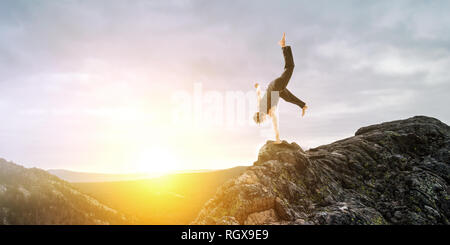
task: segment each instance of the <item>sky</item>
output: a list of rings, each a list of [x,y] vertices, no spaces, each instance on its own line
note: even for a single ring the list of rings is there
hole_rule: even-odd
[[[173,122],[183,111],[193,115],[196,88],[201,87],[202,94],[214,94],[209,98],[201,97],[205,115],[223,115],[216,105],[230,92],[253,92],[253,85],[256,81],[264,87],[283,72],[283,57],[277,42],[285,31],[287,44],[292,47],[296,67],[287,88],[310,106],[303,119],[297,106],[282,101],[278,104],[281,138],[307,149],[352,136],[357,129],[368,125],[420,115],[431,116],[450,124],[450,111],[447,107],[450,103],[450,1],[265,1],[257,0],[235,1],[182,0],[160,1],[71,0],[51,1],[3,0],[0,5],[0,156],[25,166],[47,169],[61,168],[78,171],[112,173],[151,172],[194,169],[219,169],[251,164],[256,161],[259,148],[274,136],[269,123],[259,127],[251,123],[206,125],[206,120],[197,124]],[[173,98],[180,91],[192,96],[181,104]],[[248,105],[244,110],[250,115],[255,109]]]

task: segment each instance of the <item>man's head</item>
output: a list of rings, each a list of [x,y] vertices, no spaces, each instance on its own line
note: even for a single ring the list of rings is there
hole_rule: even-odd
[[[256,112],[253,117],[253,119],[255,122],[255,123],[259,124],[263,122],[266,118],[266,115],[268,114],[257,112]]]

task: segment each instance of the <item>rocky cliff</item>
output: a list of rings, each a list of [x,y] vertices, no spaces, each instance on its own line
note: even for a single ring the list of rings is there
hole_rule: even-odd
[[[228,181],[218,189],[214,197],[206,203],[193,224],[449,224],[450,212],[450,127],[436,119],[422,116],[418,116],[409,119],[389,122],[361,128],[352,137],[305,151],[295,143],[284,142],[278,145],[268,141],[260,150],[257,161],[241,175]]]

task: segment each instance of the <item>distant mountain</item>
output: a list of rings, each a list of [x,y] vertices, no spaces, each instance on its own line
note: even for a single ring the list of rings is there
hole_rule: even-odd
[[[130,220],[117,211],[101,203],[92,197],[81,192],[69,183],[58,178],[41,169],[33,168],[28,169],[0,158],[0,225],[17,224],[78,224],[82,225],[89,224],[129,224]]]
[[[61,169],[50,169],[46,171],[66,181],[71,182],[102,182],[125,181],[130,180],[145,179],[150,177],[146,174],[109,174],[97,173],[79,172]]]
[[[160,177],[164,174],[143,174],[139,173],[131,174],[110,174],[100,173],[80,172],[62,169],[50,169],[46,171],[66,181],[71,182],[105,182],[128,181],[133,180],[148,179],[158,177]],[[188,173],[200,173],[204,172],[217,171],[215,170],[200,169],[202,170],[185,170],[173,172],[177,174]]]
[[[237,176],[245,171],[247,167],[241,166],[223,170],[215,170],[172,174],[156,178],[141,180],[111,182],[71,183],[82,191],[91,195],[100,201],[110,206],[115,209],[125,213],[129,216],[133,216],[137,224],[188,224],[194,219],[201,208],[208,199],[212,198],[218,187],[224,183],[229,179]]]

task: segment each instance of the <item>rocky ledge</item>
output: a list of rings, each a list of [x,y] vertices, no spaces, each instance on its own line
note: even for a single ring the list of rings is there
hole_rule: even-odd
[[[352,137],[305,151],[295,143],[275,144],[270,140],[260,149],[258,160],[241,175],[228,181],[218,189],[214,197],[206,203],[193,224],[449,224],[450,210],[450,127],[436,119],[422,116],[417,116],[404,120],[394,121],[361,128]]]

